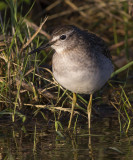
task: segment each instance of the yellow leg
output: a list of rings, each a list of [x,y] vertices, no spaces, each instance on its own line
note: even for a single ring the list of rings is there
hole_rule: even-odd
[[[72,108],[70,118],[68,128],[68,130],[71,126],[72,119],[74,111],[74,108],[76,104],[77,96],[76,98],[76,93],[73,93],[73,95]]]
[[[87,109],[88,115],[88,126],[89,132],[90,134],[91,122],[91,116],[92,102],[92,94],[90,94],[90,97]]]

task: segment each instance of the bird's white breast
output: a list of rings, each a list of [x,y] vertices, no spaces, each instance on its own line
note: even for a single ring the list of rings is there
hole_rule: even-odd
[[[70,59],[68,55],[67,57],[66,55],[60,57],[60,59],[58,59],[59,54],[55,54],[53,57],[53,74],[58,83],[68,90],[69,90],[76,93],[85,94],[89,94],[93,93],[101,88],[107,81],[110,77],[110,76],[113,71],[113,67],[111,62],[108,58],[103,55],[100,55],[99,60],[99,62],[95,63],[95,61],[89,65],[89,61],[88,63],[88,67],[82,65],[82,70],[80,67],[80,63],[75,62],[75,59]]]

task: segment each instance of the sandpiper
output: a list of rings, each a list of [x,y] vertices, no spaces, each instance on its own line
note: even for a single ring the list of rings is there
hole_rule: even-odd
[[[55,50],[55,52],[52,59],[52,69],[54,77],[60,85],[67,89],[68,90],[73,92],[73,96],[72,107],[68,128],[70,128],[76,102],[76,93],[83,94],[90,94],[90,97],[87,109],[88,115],[88,128],[90,129],[91,112],[92,104],[92,97],[93,93],[100,89],[108,80],[110,76],[113,71],[113,66],[111,61],[111,57],[108,49],[104,41],[99,37],[94,34],[88,32],[80,29],[75,26],[71,25],[64,25],[66,26],[61,26],[56,28],[53,32],[51,38],[51,40],[46,44],[30,52],[29,54],[31,54],[35,52],[38,52],[43,49],[50,46]]]

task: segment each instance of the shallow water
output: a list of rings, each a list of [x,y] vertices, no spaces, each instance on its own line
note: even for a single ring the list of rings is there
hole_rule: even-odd
[[[124,132],[120,132],[120,126],[117,117],[113,118],[100,118],[94,119],[92,123],[91,136],[88,135],[87,123],[83,125],[79,124],[74,134],[72,128],[71,132],[61,131],[63,137],[56,132],[54,128],[54,123],[46,127],[46,125],[41,123],[33,123],[32,120],[29,124],[23,125],[17,124],[10,124],[5,121],[0,122],[0,159],[3,160],[9,159],[14,160],[18,159],[19,160],[43,160],[47,159],[56,160],[56,159],[61,160],[66,160],[70,159],[79,160],[77,159],[83,160],[87,159],[104,160],[116,160],[120,159],[125,160],[129,160],[133,159],[133,134],[132,132],[133,128],[130,128],[127,136]]]

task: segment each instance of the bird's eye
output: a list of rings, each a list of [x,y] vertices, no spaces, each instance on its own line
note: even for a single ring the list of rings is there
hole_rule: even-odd
[[[61,35],[60,38],[60,40],[65,40],[66,39],[66,35]]]

